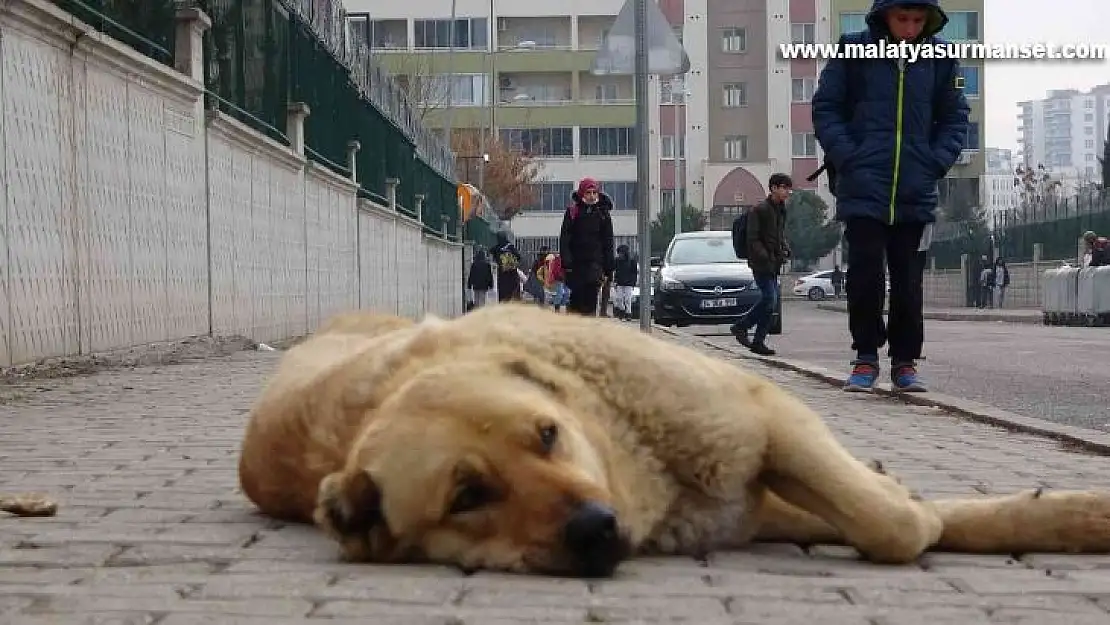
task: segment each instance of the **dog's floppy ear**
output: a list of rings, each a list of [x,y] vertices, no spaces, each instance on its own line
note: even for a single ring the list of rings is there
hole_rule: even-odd
[[[317,523],[341,536],[350,536],[365,533],[384,523],[381,502],[381,493],[370,474],[362,469],[354,472],[339,472],[328,475],[321,481],[315,515]]]

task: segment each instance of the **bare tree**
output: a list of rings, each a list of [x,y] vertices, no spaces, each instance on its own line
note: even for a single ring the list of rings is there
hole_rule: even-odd
[[[484,148],[488,161],[482,158],[481,139],[478,131],[469,129],[453,132],[452,148],[456,154],[460,169],[477,159],[482,159],[484,168],[482,191],[490,200],[494,211],[500,219],[507,220],[534,204],[538,197],[537,184],[541,182],[541,166],[530,154],[506,144],[499,137],[487,137]],[[466,178],[465,174],[458,172],[459,178]]]
[[[439,57],[444,55],[428,54],[408,54],[400,56],[390,64],[391,69],[414,111],[421,122],[427,122],[434,112],[446,110],[451,104],[453,87],[457,91],[458,79],[447,72],[447,62]]]

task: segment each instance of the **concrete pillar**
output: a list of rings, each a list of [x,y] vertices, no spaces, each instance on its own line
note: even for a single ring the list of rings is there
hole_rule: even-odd
[[[969,254],[962,254],[960,258],[960,274],[963,282],[965,294],[965,307],[972,307],[975,300],[973,298],[976,294],[971,290],[977,286],[977,275],[975,286],[971,281],[969,274],[970,269]]]
[[[357,155],[361,149],[361,143],[356,140],[352,140],[347,143],[347,164],[350,174],[351,182],[358,183],[357,170]]]
[[[397,178],[388,178],[385,180],[386,188],[386,195],[389,209],[396,212],[398,208],[397,201],[397,190],[401,180]]]
[[[176,70],[198,82],[204,83],[204,58],[203,35],[212,25],[211,19],[200,8],[179,8],[175,14],[175,38],[174,65]]]
[[[304,124],[305,120],[311,113],[311,109],[307,103],[299,102],[288,103],[287,112],[287,125],[286,134],[293,152],[299,156],[305,156],[305,133]]]
[[[416,216],[418,220],[423,221],[423,214],[424,202],[426,198],[426,194],[415,194],[414,198],[415,202],[415,207]]]

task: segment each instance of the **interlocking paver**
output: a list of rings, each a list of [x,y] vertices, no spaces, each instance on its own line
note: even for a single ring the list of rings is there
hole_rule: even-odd
[[[62,380],[36,381],[19,390],[20,400],[0,407],[0,491],[45,491],[60,500],[58,517],[38,519],[0,518],[0,622],[20,625],[96,623],[178,625],[285,625],[296,623],[411,625],[622,622],[627,623],[687,622],[774,625],[806,623],[878,625],[1020,623],[1032,625],[1110,623],[1110,556],[1037,554],[1018,557],[928,553],[916,567],[881,567],[862,562],[851,548],[832,546],[757,545],[739,552],[709,554],[706,559],[650,558],[628,562],[613,580],[594,581],[536,578],[484,573],[467,576],[452,568],[431,566],[391,567],[340,563],[334,545],[310,527],[282,524],[259,516],[237,490],[236,462],[247,411],[280,355],[248,351],[229,357],[181,365],[120,370]],[[747,361],[743,364],[786,386],[823,413],[846,447],[863,458],[879,458],[911,487],[931,496],[998,492],[1032,487],[1079,488],[1110,483],[1110,465],[1104,458],[1067,452],[1051,441],[962,421],[940,411],[873,397],[847,396],[824,384]]]

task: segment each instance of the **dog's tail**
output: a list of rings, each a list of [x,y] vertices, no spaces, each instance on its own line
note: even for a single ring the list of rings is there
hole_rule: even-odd
[[[934,550],[982,554],[1044,553],[1110,553],[1110,494],[1090,491],[1044,491],[1037,489],[1009,495],[931,500],[943,520],[945,530]]]

